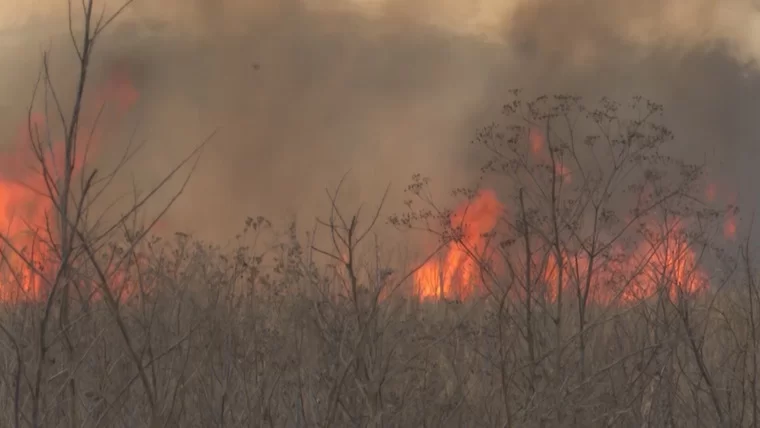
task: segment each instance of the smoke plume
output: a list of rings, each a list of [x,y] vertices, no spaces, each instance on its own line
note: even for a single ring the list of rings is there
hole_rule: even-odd
[[[148,139],[147,147],[129,167],[139,185],[147,187],[209,133],[218,128],[188,190],[168,218],[173,225],[205,234],[226,236],[238,230],[246,215],[311,216],[326,210],[324,190],[350,170],[344,202],[375,201],[392,182],[391,199],[398,201],[411,173],[432,176],[440,189],[470,181],[478,169],[467,143],[478,128],[491,120],[512,88],[523,88],[530,94],[572,92],[593,100],[603,95],[622,100],[639,94],[665,105],[667,121],[685,155],[708,159],[722,192],[739,195],[738,202],[753,209],[759,199],[750,193],[760,131],[754,120],[760,106],[760,14],[749,0],[501,0],[458,1],[454,0],[269,0],[252,2],[244,0],[136,1],[99,41],[92,76],[97,82],[116,68],[128,72],[141,96],[135,110],[103,145],[106,158],[117,156],[135,126],[137,139]],[[9,140],[23,119],[44,48],[52,50],[53,75],[68,97],[74,89],[75,63],[68,32],[66,0],[4,2],[0,9],[0,111],[0,135]],[[111,11],[118,3],[104,2]]]

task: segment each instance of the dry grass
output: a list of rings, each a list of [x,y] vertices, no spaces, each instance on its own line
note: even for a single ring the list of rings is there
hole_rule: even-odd
[[[151,249],[164,251],[140,269],[139,284],[150,293],[131,295],[118,309],[149,382],[143,386],[114,319],[103,300],[84,306],[73,300],[72,334],[76,358],[73,363],[64,358],[63,340],[51,339],[40,398],[43,411],[41,426],[68,426],[66,384],[71,376],[78,382],[76,401],[81,426],[174,426],[178,427],[249,426],[527,427],[538,426],[751,426],[757,421],[754,397],[757,393],[754,324],[750,317],[758,309],[746,290],[726,291],[674,304],[664,297],[612,310],[596,306],[585,330],[586,358],[580,359],[578,325],[569,314],[564,325],[560,366],[555,365],[555,323],[550,306],[533,314],[534,350],[527,349],[525,309],[517,302],[486,297],[461,303],[439,302],[422,303],[399,292],[378,302],[368,290],[385,285],[362,281],[357,296],[334,291],[344,286],[331,270],[308,262],[312,255],[293,240],[281,248],[275,264],[267,264],[250,249],[228,254],[180,236],[168,242],[154,242]],[[3,426],[13,426],[14,406],[18,404],[22,427],[27,425],[33,399],[32,379],[38,363],[39,317],[43,304],[5,305],[2,315],[3,325],[19,342],[21,373],[13,343],[3,336],[0,402]]]
[[[594,305],[585,294],[612,259],[607,249],[634,237],[666,242],[673,227],[649,228],[642,224],[655,212],[665,220],[686,219],[703,227],[721,215],[694,202],[702,168],[672,159],[659,149],[673,138],[666,128],[650,121],[662,108],[639,98],[633,99],[632,120],[623,120],[621,106],[608,100],[589,110],[574,96],[542,97],[526,104],[516,99],[504,106],[505,123],[481,129],[476,138],[490,156],[482,171],[502,187],[519,188],[511,201],[515,216],[489,237],[509,272],[498,274],[488,262],[469,248],[487,292],[462,302],[421,302],[409,295],[411,269],[381,264],[381,248],[368,240],[381,214],[347,217],[339,210],[338,193],[328,193],[331,208],[328,220],[318,222],[319,231],[327,231],[327,248],[316,245],[313,234],[302,238],[294,226],[274,239],[259,239],[270,231],[264,219],[249,220],[237,248],[226,251],[179,234],[168,240],[154,239],[136,224],[141,207],[185,165],[193,167],[205,140],[144,197],[138,197],[122,217],[109,224],[92,208],[123,164],[108,174],[75,170],[83,95],[94,40],[123,9],[99,19],[92,0],[83,2],[84,32],[71,28],[81,68],[71,117],[60,104],[44,58],[39,90],[64,131],[62,172],[50,171],[50,137],[30,128],[31,149],[41,168],[49,209],[42,237],[55,262],[39,299],[0,305],[0,426],[18,427],[561,427],[572,426],[699,427],[758,426],[758,293],[748,244],[733,272],[708,292],[695,297],[669,295],[675,285],[663,272],[650,299],[629,305]],[[389,220],[396,227],[436,229],[446,244],[463,245],[461,226],[451,225],[447,210],[436,207],[423,177],[416,176],[408,190],[423,206]],[[562,272],[566,253],[587,261],[588,270],[559,278],[557,299],[549,302],[537,292],[547,260],[553,256]],[[28,258],[24,267],[7,261],[24,253],[0,232],[0,274],[38,269]],[[708,227],[692,232],[693,249],[711,250]],[[541,157],[531,158],[529,151],[538,130],[543,136]]]

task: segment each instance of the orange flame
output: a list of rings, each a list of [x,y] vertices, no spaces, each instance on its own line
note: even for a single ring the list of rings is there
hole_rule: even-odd
[[[477,266],[473,261],[472,255],[482,253],[485,249],[486,239],[484,235],[490,232],[496,225],[504,209],[492,190],[482,190],[471,200],[457,208],[451,217],[451,226],[459,232],[458,240],[450,244],[444,256],[440,260],[432,259],[415,272],[415,292],[421,299],[440,298],[462,300],[474,294],[477,282]]]
[[[632,303],[664,291],[672,300],[681,295],[693,295],[708,288],[708,277],[699,265],[699,259],[687,240],[682,226],[679,222],[667,229],[655,223],[651,224],[642,240],[631,250],[616,249],[603,262],[596,260],[594,266],[589,266],[588,257],[562,250],[559,257],[554,249],[548,253],[531,255],[535,273],[529,282],[536,283],[532,288],[550,301],[557,300],[561,273],[563,293],[571,291],[574,296],[579,291],[591,301],[603,304]],[[472,258],[485,250],[485,235],[494,228],[504,209],[492,191],[481,191],[474,200],[457,208],[450,221],[454,228],[465,218],[461,240],[452,245],[440,260],[431,260],[414,274],[415,294],[422,299],[441,298],[461,300],[471,296],[476,291],[478,266]],[[545,141],[540,132],[533,129],[528,136],[530,153],[545,163],[549,156],[545,151]],[[555,159],[556,173],[565,181],[570,181],[570,170]],[[732,237],[736,231],[732,214],[726,221],[725,234]],[[705,189],[709,199],[718,191],[714,184]],[[523,291],[514,290],[515,297],[525,297]]]
[[[59,262],[55,261],[53,243],[56,238],[57,230],[54,202],[49,195],[49,185],[55,185],[62,174],[64,163],[64,141],[54,141],[48,148],[44,142],[48,133],[52,133],[42,115],[34,113],[22,127],[22,132],[12,148],[0,154],[0,245],[0,301],[10,302],[27,301],[39,301],[45,297],[45,278],[55,272]],[[83,114],[91,113],[94,126],[96,113],[104,103],[115,101],[118,113],[123,113],[137,101],[138,95],[125,73],[116,72],[96,94],[95,101],[84,109]],[[80,172],[86,157],[85,146],[95,146],[101,135],[83,125],[79,128],[74,164],[74,174]],[[31,142],[43,140],[44,166],[40,164]],[[42,171],[49,173],[47,179]]]
[[[723,233],[725,238],[733,241],[736,237],[737,229],[737,210],[735,206],[737,197],[736,193],[731,193],[729,200],[732,207],[727,213],[724,220],[723,229]]]
[[[530,152],[536,160],[544,164],[550,165],[554,162],[554,173],[561,183],[567,184],[571,183],[571,171],[556,155],[553,160],[548,150],[544,150],[546,145],[544,136],[541,131],[532,128],[529,132],[529,138]]]
[[[724,224],[724,235],[727,239],[734,240],[736,237],[737,228],[735,215],[731,211],[726,217]]]
[[[632,250],[626,251],[619,247],[603,261],[597,260],[589,273],[588,258],[581,254],[573,254],[565,250],[561,251],[562,259],[562,291],[574,295],[579,289],[584,295],[588,286],[588,300],[599,304],[632,303],[652,296],[663,290],[672,300],[681,295],[693,295],[704,291],[709,285],[708,277],[699,264],[699,258],[690,245],[679,222],[667,230],[663,227],[649,230],[650,239],[644,239]],[[488,260],[488,255],[483,256],[487,239],[484,235],[493,230],[505,210],[492,191],[481,191],[473,200],[458,207],[450,219],[452,227],[461,227],[461,239],[451,244],[442,258],[427,261],[414,275],[415,294],[422,300],[443,299],[464,300],[476,293],[479,277],[475,257]],[[537,291],[549,301],[557,301],[560,278],[560,266],[555,251],[545,254],[532,254],[532,264],[537,272]]]
[[[716,200],[718,190],[717,189],[717,184],[712,182],[707,184],[707,186],[705,190],[705,195],[708,202],[712,202]]]
[[[728,210],[724,218],[723,225],[723,237],[729,240],[735,240],[737,231],[737,222],[735,205],[737,196],[735,192],[733,192],[728,195],[728,200],[733,208]],[[718,197],[719,191],[718,184],[711,182],[707,184],[705,191],[705,195],[707,202],[715,202]]]
[[[679,225],[668,231],[664,231],[661,236],[642,241],[633,251],[626,251],[618,247],[608,259],[596,262],[589,274],[588,258],[582,255],[570,255],[566,252],[562,252],[563,292],[575,294],[579,289],[583,294],[588,293],[588,300],[594,302],[607,305],[615,303],[630,304],[655,295],[662,290],[673,300],[682,295],[688,296],[697,294],[705,290],[709,284],[708,276],[700,266],[696,252],[692,249]],[[541,280],[546,298],[550,301],[556,301],[558,296],[559,268],[556,255],[551,253],[542,267]]]

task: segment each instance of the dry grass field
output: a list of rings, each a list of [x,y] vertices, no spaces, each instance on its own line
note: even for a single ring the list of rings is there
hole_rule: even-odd
[[[64,329],[59,323],[60,307],[50,307],[49,332],[42,343],[39,333],[47,316],[44,304],[8,304],[2,308],[3,332],[0,401],[3,426],[30,426],[37,411],[37,426],[105,426],[174,426],[178,427],[245,426],[301,427],[318,426],[538,427],[543,426],[752,426],[757,420],[757,291],[755,285],[676,300],[662,292],[637,304],[612,308],[589,304],[584,326],[579,323],[577,302],[566,302],[560,319],[556,302],[527,306],[525,301],[488,296],[459,303],[442,300],[425,302],[399,293],[380,300],[370,289],[387,284],[358,280],[364,289],[352,295],[333,271],[310,263],[311,252],[293,242],[280,248],[273,267],[260,266],[253,251],[224,255],[212,247],[179,237],[154,247],[157,252],[139,272],[139,290],[114,308],[102,299],[70,307],[72,320]]]
[[[207,140],[203,141],[150,191],[135,192],[132,204],[120,215],[98,213],[118,172],[127,168],[132,145],[113,172],[90,168],[85,154],[93,140],[105,137],[97,131],[100,105],[114,100],[123,111],[139,97],[123,74],[88,92],[87,70],[95,41],[117,15],[99,18],[88,0],[83,5],[85,28],[71,30],[81,68],[72,110],[60,106],[45,56],[35,98],[45,104],[47,115],[31,110],[18,149],[0,156],[0,301],[0,427],[620,427],[730,427],[759,426],[760,310],[751,233],[737,237],[735,206],[720,207],[705,167],[678,160],[668,151],[674,136],[659,122],[663,107],[638,97],[623,105],[606,99],[594,104],[566,94],[528,100],[517,90],[504,106],[501,121],[476,131],[472,144],[483,155],[482,176],[475,186],[453,190],[458,206],[443,205],[430,189],[431,180],[416,174],[405,192],[405,212],[386,212],[382,194],[376,211],[346,208],[339,187],[327,190],[326,211],[307,233],[294,224],[277,224],[260,217],[247,219],[233,246],[221,247],[182,233],[152,233],[163,212],[146,222],[145,207],[170,179],[188,180]],[[423,231],[427,236],[406,260],[383,245],[382,226],[403,235]],[[22,159],[36,164],[35,175],[16,168]],[[52,137],[51,123],[59,124],[60,138]]]

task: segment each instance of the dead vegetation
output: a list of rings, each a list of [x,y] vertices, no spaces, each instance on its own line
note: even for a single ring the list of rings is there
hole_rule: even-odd
[[[43,356],[38,347],[44,304],[4,305],[2,317],[4,330],[0,392],[4,426],[31,426],[36,399],[41,413],[36,426],[70,426],[72,406],[76,409],[78,426],[526,426],[753,426],[756,420],[756,288],[726,291],[674,302],[664,292],[633,306],[608,310],[592,305],[589,311],[599,315],[581,331],[573,303],[566,304],[562,338],[555,338],[557,304],[547,304],[530,315],[519,302],[485,297],[460,303],[440,301],[422,303],[397,293],[379,301],[375,290],[394,285],[392,281],[374,283],[369,278],[384,267],[361,268],[323,267],[308,260],[315,254],[292,240],[275,249],[273,265],[265,266],[254,250],[231,254],[178,235],[170,241],[145,244],[155,252],[137,276],[140,291],[112,309],[107,301],[72,303],[72,360],[56,321]],[[66,392],[70,380],[76,380],[76,396]],[[33,382],[38,369],[42,371],[39,391]],[[357,277],[357,293],[351,291],[351,277]],[[346,275],[336,276],[337,269],[346,269]],[[60,316],[56,307],[50,317]]]
[[[474,141],[487,153],[481,185],[511,189],[504,196],[509,210],[490,233],[474,238],[429,196],[429,180],[417,176],[409,189],[409,211],[388,217],[381,211],[385,195],[374,212],[346,211],[338,189],[328,192],[328,212],[308,234],[291,225],[282,232],[264,218],[249,218],[233,249],[210,245],[183,234],[160,238],[149,233],[155,220],[140,228],[138,213],[159,188],[196,160],[205,140],[155,187],[109,224],[92,207],[130,156],[111,173],[84,170],[78,160],[87,147],[78,136],[89,60],[95,40],[112,18],[97,18],[91,1],[84,3],[85,28],[82,36],[72,28],[82,71],[72,115],[65,115],[45,66],[40,85],[64,131],[62,161],[52,159],[52,141],[29,120],[30,142],[51,208],[33,241],[44,257],[14,244],[14,236],[2,235],[2,286],[18,291],[0,307],[0,425],[12,427],[351,427],[560,427],[569,426],[702,427],[758,426],[758,296],[749,237],[734,259],[718,246],[715,232],[724,213],[698,201],[702,169],[666,156],[671,134],[654,120],[661,107],[637,98],[628,110],[608,100],[591,109],[575,97],[540,98],[525,105],[516,98],[505,107],[504,123],[483,128]],[[444,298],[421,301],[412,294],[415,271],[433,257],[391,263],[374,229],[385,221],[401,229],[421,229],[442,239],[429,255],[457,245],[467,253],[478,291],[455,302]],[[694,284],[704,267],[712,272],[709,289]],[[643,240],[650,246],[640,257],[629,260]],[[454,194],[473,199],[474,189],[458,189]],[[29,287],[29,274],[40,278],[40,286]]]

